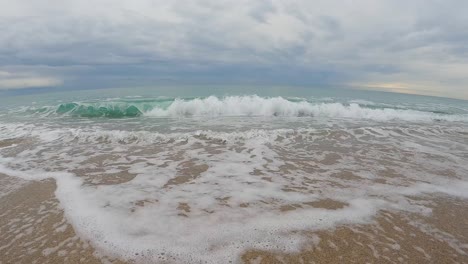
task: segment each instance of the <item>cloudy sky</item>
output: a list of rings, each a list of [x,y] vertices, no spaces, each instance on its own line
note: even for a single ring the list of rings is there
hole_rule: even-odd
[[[134,0],[130,1],[114,0],[0,0],[0,90],[51,87],[59,89],[74,89],[156,85],[160,83],[190,83],[282,85],[298,85],[310,87],[342,87],[352,89],[367,89],[444,96],[468,99],[468,0],[329,0],[325,1],[303,0]]]

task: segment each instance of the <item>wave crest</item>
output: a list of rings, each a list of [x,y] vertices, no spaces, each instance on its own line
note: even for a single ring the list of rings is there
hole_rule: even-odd
[[[74,103],[64,103],[66,104],[61,104],[57,107],[56,112],[58,114],[64,114],[68,113],[74,116],[87,117],[112,117],[116,118],[121,117],[134,117],[142,115],[142,113],[139,108],[134,105],[120,104],[96,105],[85,105]]]
[[[346,104],[340,103],[313,103],[305,100],[299,101],[291,101],[281,97],[266,98],[257,96],[232,96],[221,98],[210,96],[211,97],[193,99],[189,100],[177,99],[165,109],[159,108],[155,108],[145,113],[146,116],[171,117],[196,116],[274,116],[297,117],[305,116],[362,119],[368,119],[380,121],[396,120],[417,121],[433,121],[437,120],[452,121],[468,121],[468,117],[461,115],[446,115],[407,109],[381,108],[383,109],[369,108],[362,106],[357,103]]]
[[[379,107],[360,104],[356,102],[345,103],[331,102],[311,102],[304,99],[289,100],[282,97],[261,97],[253,94],[252,96],[229,96],[221,98],[211,96],[204,98],[174,99],[170,98],[160,99],[129,100],[120,100],[102,101],[90,103],[63,103],[57,106],[37,109],[30,109],[26,112],[44,115],[65,115],[83,117],[101,117],[116,118],[146,116],[151,117],[257,117],[313,117],[359,119],[366,119],[378,121],[385,121],[396,120],[429,122],[434,121],[455,121],[468,122],[468,114],[454,114],[388,107]]]

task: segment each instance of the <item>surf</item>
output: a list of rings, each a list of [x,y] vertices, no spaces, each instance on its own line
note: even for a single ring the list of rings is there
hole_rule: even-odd
[[[263,97],[256,95],[245,95],[243,96],[229,96],[221,97],[213,96],[194,98],[154,98],[142,99],[138,98],[122,99],[111,99],[86,102],[66,102],[54,106],[32,107],[20,109],[16,113],[48,117],[113,118],[164,117],[175,118],[198,117],[305,117],[338,118],[363,120],[386,121],[396,120],[430,122],[435,121],[468,122],[468,113],[452,113],[435,109],[427,108],[423,110],[416,108],[411,108],[395,105],[380,105],[368,102],[360,103],[352,100],[348,102],[329,102],[310,100],[303,98]]]

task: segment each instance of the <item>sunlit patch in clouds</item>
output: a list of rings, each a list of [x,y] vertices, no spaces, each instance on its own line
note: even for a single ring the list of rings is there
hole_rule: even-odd
[[[371,89],[375,89],[385,91],[394,92],[407,93],[411,93],[409,94],[416,93],[411,89],[411,85],[410,84],[400,83],[354,83],[350,85],[356,88]]]
[[[17,89],[26,88],[47,87],[58,86],[62,84],[62,80],[54,77],[50,77],[37,75],[26,73],[12,73],[4,71],[0,71],[0,89]]]
[[[468,2],[460,0],[438,1],[415,0],[410,2],[398,0],[322,1],[292,0],[287,2],[276,0],[249,0],[231,1],[223,0],[171,1],[153,0],[118,1],[102,0],[92,2],[75,0],[41,2],[26,0],[9,1],[0,0],[1,7],[0,14],[0,67],[14,74],[13,67],[43,65],[53,67],[46,75],[64,80],[63,85],[70,87],[90,87],[94,81],[96,87],[113,87],[117,85],[153,85],[160,79],[189,83],[194,82],[241,83],[308,85],[312,89],[318,85],[345,86],[361,82],[366,90],[371,88],[368,84],[397,83],[410,84],[405,89],[385,87],[375,88],[395,91],[467,98],[468,68],[468,15]],[[75,71],[69,69],[82,67],[87,69]],[[414,83],[425,87],[416,89]]]

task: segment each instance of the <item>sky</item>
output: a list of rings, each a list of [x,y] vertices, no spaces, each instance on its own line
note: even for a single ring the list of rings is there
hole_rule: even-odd
[[[311,87],[338,87],[429,95],[468,99],[468,0],[329,0],[325,1],[303,0],[131,0],[0,0],[0,90],[44,88],[69,89],[92,89],[112,87],[152,86],[162,83],[177,84],[229,84],[296,85]]]

